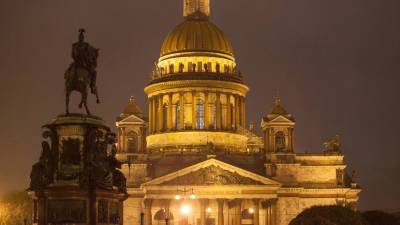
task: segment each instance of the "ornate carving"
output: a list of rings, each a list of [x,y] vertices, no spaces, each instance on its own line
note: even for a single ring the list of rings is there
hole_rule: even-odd
[[[264,183],[242,176],[235,172],[231,172],[214,165],[206,167],[174,179],[163,183],[163,185],[259,185]]]
[[[31,178],[30,187],[31,190],[41,190],[48,186],[47,185],[51,183],[52,178],[51,169],[50,171],[51,165],[51,153],[49,143],[43,140],[42,145],[42,152],[39,161],[32,166],[32,169],[30,177]]]
[[[108,190],[112,190],[115,185],[120,192],[126,193],[126,178],[119,169],[121,168],[121,163],[116,158],[115,134],[110,132],[105,133],[95,128],[91,128],[88,132],[86,139],[86,147],[84,157],[84,168],[80,180],[81,186],[85,188],[99,188]],[[110,144],[111,146],[111,152],[109,155],[107,149]]]
[[[42,136],[47,139],[50,138],[52,144],[51,148],[49,142],[45,141],[42,141],[42,152],[38,162],[33,165],[30,176],[31,180],[29,190],[39,191],[44,189],[48,185],[54,181],[54,173],[57,167],[58,157],[57,136],[52,128],[50,128],[44,132]]]

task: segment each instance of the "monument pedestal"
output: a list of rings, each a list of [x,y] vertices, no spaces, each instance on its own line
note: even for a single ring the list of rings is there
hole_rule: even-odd
[[[97,224],[112,225],[118,225],[122,224],[123,218],[123,202],[126,198],[126,194],[120,193],[117,191],[106,191],[98,189],[90,191],[84,191],[77,187],[53,187],[41,192],[29,192],[34,202],[33,224],[44,225],[68,224],[79,225],[93,225]]]
[[[119,170],[120,164],[115,157],[116,151],[115,144],[115,136],[99,117],[76,114],[60,115],[50,124],[43,126],[45,130],[42,136],[51,140],[42,142],[43,149],[39,162],[32,167],[30,188],[29,193],[34,201],[33,223],[39,225],[94,225],[98,224],[107,225],[123,225],[123,219],[122,211],[123,201],[127,198],[126,189],[126,179]]]

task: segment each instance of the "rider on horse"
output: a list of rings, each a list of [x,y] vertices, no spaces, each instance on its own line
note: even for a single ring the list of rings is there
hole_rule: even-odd
[[[77,91],[81,93],[82,97],[81,104],[80,102],[79,107],[85,106],[87,113],[90,114],[89,110],[87,106],[87,87],[89,86],[92,94],[96,95],[97,99],[97,103],[99,103],[99,99],[97,91],[96,81],[97,73],[96,71],[98,54],[98,49],[91,46],[91,45],[84,41],[84,29],[79,29],[79,41],[73,44],[72,49],[72,57],[74,61],[69,67],[65,74],[66,95],[66,99],[67,115],[69,112],[68,108],[69,100],[69,96],[72,91]]]
[[[96,76],[97,74],[95,69],[97,66],[97,62],[93,60],[95,56],[91,54],[96,54],[96,49],[91,46],[86,42],[84,40],[84,36],[85,30],[80,28],[79,33],[80,31],[79,37],[79,41],[73,44],[72,49],[72,57],[74,61],[75,66],[78,68],[84,68],[88,70],[90,75],[90,83],[91,91],[94,95],[95,94],[96,84]]]

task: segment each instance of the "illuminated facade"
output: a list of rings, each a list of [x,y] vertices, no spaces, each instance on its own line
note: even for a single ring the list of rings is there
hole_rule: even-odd
[[[317,154],[296,153],[293,142],[295,120],[281,105],[280,99],[276,97],[274,109],[261,121],[262,137],[256,134],[254,124],[246,125],[246,95],[249,90],[236,64],[231,43],[220,29],[209,20],[210,8],[210,0],[184,0],[184,21],[173,29],[166,37],[162,46],[160,57],[151,74],[151,82],[144,88],[148,98],[148,117],[145,117],[133,98],[117,120],[118,134],[119,159],[125,162],[123,170],[128,180],[129,199],[124,202],[124,224],[139,224],[143,220],[145,225],[171,224],[180,225],[239,225],[243,224],[266,225],[285,225],[304,209],[314,205],[342,204],[355,208],[360,190],[356,182],[346,175],[343,157],[338,140],[334,139],[325,143],[325,152]]]

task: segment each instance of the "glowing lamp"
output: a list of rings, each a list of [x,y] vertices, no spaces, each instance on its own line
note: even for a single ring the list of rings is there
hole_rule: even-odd
[[[254,209],[253,208],[249,208],[249,213],[253,214],[254,213]]]
[[[181,207],[181,213],[184,215],[188,215],[190,214],[192,210],[191,206],[187,204],[183,204]]]
[[[207,210],[207,213],[211,213],[212,211],[212,209],[211,208],[207,208],[206,212]]]
[[[179,195],[175,195],[175,197],[173,197],[177,200],[180,200],[181,198],[181,196]]]
[[[192,194],[188,197],[193,200],[196,199],[196,195]]]

